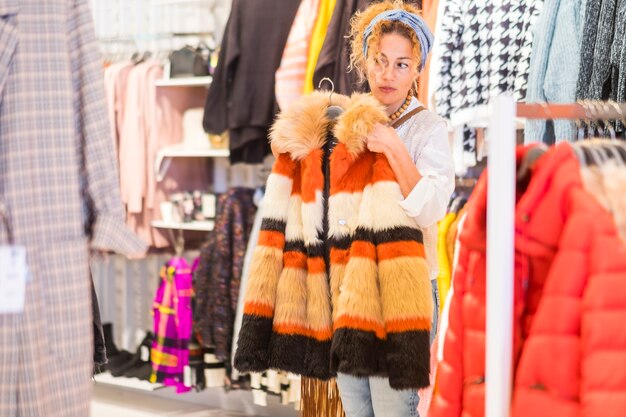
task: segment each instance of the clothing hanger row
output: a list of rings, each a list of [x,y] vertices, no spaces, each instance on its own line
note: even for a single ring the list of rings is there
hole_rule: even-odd
[[[577,136],[578,140],[574,145],[574,149],[581,165],[601,166],[611,161],[620,166],[626,166],[626,143],[622,140],[617,140],[617,135],[613,123],[620,123],[626,126],[626,110],[623,105],[613,101],[604,102],[587,100],[578,102],[585,110],[587,117],[577,121],[578,132]]]

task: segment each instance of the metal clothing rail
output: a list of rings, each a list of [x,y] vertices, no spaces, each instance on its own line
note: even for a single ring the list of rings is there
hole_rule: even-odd
[[[493,98],[490,105],[464,110],[462,115],[454,120],[456,127],[467,124],[489,128],[488,161],[487,241],[486,335],[485,417],[509,417],[512,390],[513,310],[514,282],[514,229],[516,170],[515,147],[516,122],[519,118],[536,119],[609,120],[624,120],[626,112],[626,105],[609,102],[585,102],[573,104],[532,104],[516,103],[510,95]]]

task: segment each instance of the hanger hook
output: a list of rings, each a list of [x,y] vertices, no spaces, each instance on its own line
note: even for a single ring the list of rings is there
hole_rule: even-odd
[[[331,87],[329,98],[329,107],[332,103],[332,96],[334,92],[334,87],[335,89],[334,83],[329,77],[325,77],[321,79],[318,84],[318,89],[321,89],[321,87],[324,81],[326,81],[330,83]]]
[[[582,108],[584,112],[585,116],[577,121],[576,123],[578,127],[578,140],[580,141],[584,140],[586,136],[586,132],[589,127],[589,120],[590,118],[589,109],[587,105],[587,100],[578,100],[577,102]]]
[[[591,117],[592,129],[591,134],[597,138],[601,137],[600,124],[601,121],[597,112],[596,101],[592,100],[588,100],[589,111]]]
[[[608,118],[611,119],[609,115],[611,108],[612,107],[617,110],[619,115],[618,107],[616,107],[616,103],[611,100],[607,101],[609,102],[602,103],[602,108],[607,115]],[[616,140],[616,132],[613,126],[613,122],[611,124],[609,119],[609,123],[607,123],[607,127],[609,132],[610,139],[612,140]]]

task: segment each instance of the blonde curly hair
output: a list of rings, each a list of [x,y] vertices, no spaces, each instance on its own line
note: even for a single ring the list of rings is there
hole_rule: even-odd
[[[351,49],[350,56],[349,70],[355,70],[360,83],[366,82],[367,76],[366,71],[367,57],[363,53],[363,38],[365,30],[373,19],[382,12],[395,9],[402,9],[406,11],[417,15],[421,15],[421,11],[413,5],[399,0],[385,0],[380,2],[374,3],[362,11],[356,13],[351,19],[350,42]],[[379,52],[379,42],[382,35],[393,33],[397,33],[409,39],[412,45],[413,55],[418,64],[421,60],[422,51],[420,43],[413,29],[401,22],[381,20],[373,28],[372,33],[368,39],[368,56],[376,56]]]

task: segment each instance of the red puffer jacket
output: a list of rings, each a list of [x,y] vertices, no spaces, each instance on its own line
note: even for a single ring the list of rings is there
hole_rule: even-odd
[[[578,161],[568,143],[553,148],[537,161],[525,191],[519,184],[516,211],[514,330],[514,365],[516,369],[512,408],[514,417],[569,416],[621,416],[626,406],[626,266],[626,250],[618,235],[611,216],[583,189]],[[444,349],[444,359],[438,369],[436,392],[431,407],[429,417],[480,417],[484,415],[485,335],[485,316],[486,176],[483,176],[472,196],[466,221],[460,237],[461,243],[459,262],[453,281],[454,291]],[[524,155],[528,148],[519,148],[518,161]]]

